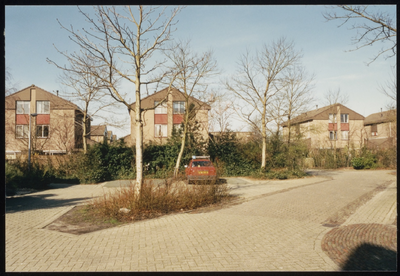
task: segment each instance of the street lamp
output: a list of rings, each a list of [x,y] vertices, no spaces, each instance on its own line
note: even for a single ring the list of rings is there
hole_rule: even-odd
[[[32,113],[34,114],[30,114],[29,119],[29,129],[28,140],[29,138],[28,145],[28,170],[30,170],[31,158],[31,117],[35,117],[39,114],[36,113]]]

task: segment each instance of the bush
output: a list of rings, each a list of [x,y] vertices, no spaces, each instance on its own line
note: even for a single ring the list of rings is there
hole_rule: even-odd
[[[364,158],[362,157],[357,157],[352,159],[352,164],[353,168],[358,170],[359,169],[363,169],[365,165],[364,164]]]
[[[116,190],[112,193],[104,194],[104,196],[92,200],[88,207],[91,212],[98,216],[108,219],[115,219],[119,221],[128,221],[159,216],[165,214],[176,211],[189,210],[208,205],[220,202],[229,196],[226,185],[216,185],[214,182],[209,185],[194,185],[190,187],[183,185],[172,185],[171,182],[166,180],[164,185],[155,186],[150,183],[144,183],[139,197],[137,194],[134,185]],[[127,212],[120,212],[121,208],[126,208]]]
[[[251,176],[256,178],[265,179],[277,179],[281,180],[286,179],[301,178],[307,176],[307,175],[304,171],[297,169],[299,170],[278,169],[280,170],[272,170],[264,172],[259,171],[259,172],[252,175]]]
[[[13,162],[7,161],[5,165],[6,181],[6,189],[7,195],[11,195],[15,194],[18,189],[25,188],[41,190],[42,189],[46,189],[50,183],[56,179],[56,173],[54,168],[50,165],[45,166],[34,162],[31,163],[30,169],[28,169],[28,163],[17,160]]]
[[[364,149],[362,153],[363,156],[354,158],[352,160],[352,165],[354,169],[373,169],[378,167],[376,155],[371,153],[370,151]]]
[[[122,142],[114,145],[104,144],[96,144],[89,147],[86,154],[81,153],[71,160],[71,162],[75,162],[70,166],[75,167],[75,176],[79,179],[81,183],[95,183],[112,180],[135,178],[134,161],[134,153],[131,147],[126,147]]]
[[[225,132],[219,136],[211,138],[209,144],[208,151],[212,160],[215,164],[221,176],[240,176],[249,175],[259,170],[260,164],[258,159],[260,151],[257,143],[251,141],[246,143],[240,143],[232,132]]]

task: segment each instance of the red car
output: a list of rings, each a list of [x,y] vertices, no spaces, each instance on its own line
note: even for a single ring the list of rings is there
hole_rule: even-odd
[[[216,180],[217,178],[216,169],[213,165],[211,161],[209,156],[193,156],[191,161],[190,161],[188,166],[185,166],[185,171],[188,182],[190,185],[190,181],[203,180]]]

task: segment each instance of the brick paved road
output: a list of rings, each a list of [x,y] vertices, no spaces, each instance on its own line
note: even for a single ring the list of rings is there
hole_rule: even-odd
[[[61,186],[57,188],[7,200],[6,217],[6,271],[187,271],[332,271],[341,269],[321,248],[322,238],[332,229],[322,226],[323,222],[362,195],[373,190],[379,185],[388,181],[395,182],[396,177],[385,171],[350,171],[319,173],[313,178],[295,180],[273,181],[251,181],[244,179],[228,179],[228,185],[232,188],[232,192],[247,199],[244,203],[227,208],[205,213],[180,213],[77,236],[41,229],[74,206],[109,189],[99,185]],[[394,201],[379,209],[382,216],[386,218],[385,222],[392,224],[396,214],[393,210],[396,198],[385,194],[396,191],[387,189],[384,195],[372,199],[373,207],[380,204],[379,198]],[[366,214],[372,212],[366,207],[369,202],[349,218],[359,223],[365,217],[369,217],[367,223],[373,223],[374,216]]]

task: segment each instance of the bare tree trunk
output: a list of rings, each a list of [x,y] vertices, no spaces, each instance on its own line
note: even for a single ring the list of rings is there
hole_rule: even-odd
[[[83,132],[82,136],[83,140],[83,149],[85,155],[87,152],[87,142],[86,138],[87,134],[87,118],[86,114],[84,114],[83,125]]]
[[[141,115],[141,110],[140,91],[138,87],[139,85],[140,87],[140,81],[136,81],[136,100],[135,111],[136,133],[136,190],[138,195],[141,195],[141,192],[143,184],[143,125]]]
[[[174,177],[177,177],[179,170],[180,164],[183,154],[185,148],[186,140],[186,136],[188,131],[189,113],[189,108],[187,108],[187,112],[185,113],[184,126],[183,134],[182,135],[180,152],[179,152],[176,164],[174,171]],[[186,101],[185,104],[188,105],[188,101]]]
[[[264,169],[266,166],[266,160],[267,142],[266,125],[266,107],[264,104],[264,107],[262,119],[262,158],[261,169]]]
[[[187,128],[185,124],[185,127],[183,135],[181,142],[181,145],[180,152],[179,152],[176,164],[174,171],[174,177],[177,177],[179,170],[180,164],[183,154],[185,147],[186,142],[186,138]]]

